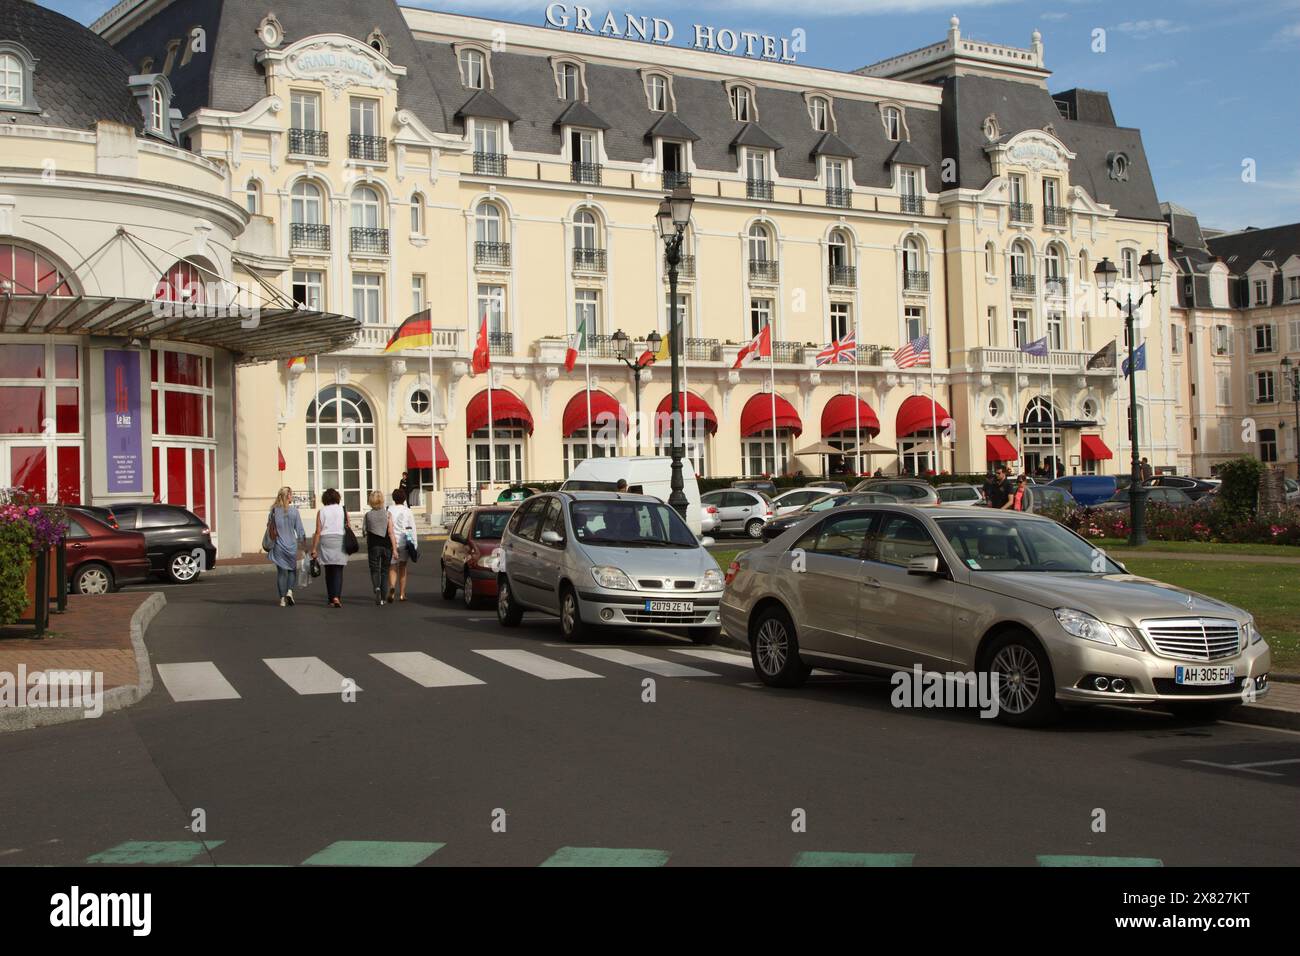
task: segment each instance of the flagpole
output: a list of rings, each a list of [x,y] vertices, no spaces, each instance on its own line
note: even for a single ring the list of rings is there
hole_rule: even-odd
[[[771,325],[770,320],[767,329],[768,333],[769,361],[771,396],[771,403],[773,451],[773,459],[774,473],[778,468],[778,443],[776,405],[774,355],[774,346],[771,336]],[[773,482],[778,475],[772,474]]]
[[[684,444],[690,441],[690,434],[685,427],[689,417],[688,383],[687,370],[687,352],[686,345],[688,340],[683,334],[679,353],[680,357],[681,391],[681,420],[679,424],[680,430],[679,434]],[[684,323],[684,317],[681,321],[674,314],[673,328],[680,328]],[[678,350],[678,344],[676,339],[670,338],[670,350]]]
[[[489,492],[495,479],[494,451],[495,453],[494,432],[493,397],[493,371],[490,360],[490,346],[487,372],[488,376],[487,391],[489,443],[489,474],[488,478]]]
[[[321,419],[319,376],[319,355],[313,355],[314,381],[315,394],[313,400],[316,406],[317,445],[318,451],[313,455],[312,472],[309,476],[309,486],[314,494],[317,490],[317,479],[320,454],[319,450],[320,440],[319,428]]]
[[[935,402],[936,389],[935,378],[934,357],[936,353],[935,344],[932,339],[933,327],[933,310],[927,310],[927,349],[929,353],[929,373],[931,392],[932,429],[932,440],[934,447],[934,463],[932,469],[936,476],[941,469],[940,437],[937,425],[937,408]]]
[[[584,316],[579,329],[579,333],[583,346],[584,364],[586,384],[587,442],[587,457],[595,458],[593,437],[595,433],[594,424],[592,420],[591,396],[590,351]]]
[[[861,303],[855,303],[853,307],[854,319],[854,338],[853,361],[854,393],[855,423],[855,474],[861,476],[863,472],[862,466],[860,414],[861,401],[859,390],[859,367],[860,319],[861,309],[857,306]]]
[[[1051,420],[1052,455],[1052,479],[1059,477],[1056,470],[1057,450],[1057,407],[1055,403],[1052,353],[1050,329],[1047,343],[1047,351],[1049,378],[1049,400]]]
[[[433,350],[432,334],[430,329],[431,340],[428,350],[428,403],[430,435],[430,459],[431,485],[429,499],[426,503],[426,511],[432,525],[432,503],[433,495],[437,488],[437,456],[436,452],[437,444],[437,439],[435,431],[433,407],[434,401]]]
[[[1114,365],[1115,377],[1114,389],[1115,407],[1115,418],[1118,432],[1116,441],[1117,455],[1121,456],[1120,461],[1124,453],[1123,442],[1125,430],[1120,420],[1120,396],[1122,381],[1122,364],[1118,356],[1118,348]]]
[[[1022,415],[1019,408],[1019,403],[1021,392],[1021,357],[1023,350],[1023,342],[1017,347],[1016,356],[1015,379],[1015,392],[1013,400],[1013,411],[1016,420],[1017,450],[1019,467],[1017,472],[1024,473],[1024,450],[1022,426]]]

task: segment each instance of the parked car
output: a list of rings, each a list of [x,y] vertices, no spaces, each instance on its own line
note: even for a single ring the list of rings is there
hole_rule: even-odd
[[[492,555],[500,545],[501,534],[515,507],[491,506],[473,507],[461,514],[452,524],[440,558],[440,578],[441,592],[444,599],[452,600],[460,588],[465,607],[473,607],[477,599],[494,597],[496,593],[496,575]]]
[[[756,539],[760,537],[763,525],[774,517],[773,502],[766,495],[754,490],[732,488],[707,493],[701,498],[703,505],[717,507],[720,519],[719,532],[742,533]]]
[[[502,626],[517,626],[527,608],[558,616],[565,639],[577,641],[598,625],[684,631],[695,643],[712,643],[718,632],[718,607],[724,580],[715,560],[674,510],[654,497],[585,492],[558,492],[532,498],[519,507],[505,527],[498,569],[497,617]]]
[[[778,494],[778,490],[774,482],[769,479],[746,479],[734,481],[731,487],[739,489],[753,490],[761,493],[765,495],[769,498],[773,498]]]
[[[92,513],[90,508],[71,507],[63,509],[68,521],[65,552],[65,570],[71,592],[79,594],[102,594],[117,590],[123,584],[147,579],[151,571],[144,535],[138,532],[121,530],[113,527]]]
[[[110,508],[97,506],[79,505],[62,505],[65,511],[77,511],[90,516],[114,529],[119,527],[117,520]]]
[[[1180,489],[1159,487],[1147,487],[1147,504],[1158,504],[1172,508],[1179,508],[1189,506],[1195,502]],[[1130,505],[1130,489],[1117,490],[1112,497],[1096,506],[1101,509],[1108,510],[1127,509]]]
[[[651,495],[668,504],[671,493],[672,458],[665,456],[630,456],[625,457],[587,458],[574,467],[569,477],[561,486],[560,490],[615,491],[620,478],[628,483],[627,493]],[[693,466],[689,460],[683,458],[682,465],[683,491],[687,499],[686,524],[698,535],[704,534],[699,487]]]
[[[855,492],[872,491],[891,495],[900,501],[918,504],[939,504],[941,500],[935,488],[926,481],[902,478],[870,478],[860,482],[851,490]]]
[[[811,503],[832,494],[829,489],[822,489],[800,488],[783,492],[772,499],[774,514],[778,517],[801,509]]]
[[[935,489],[941,503],[948,505],[972,507],[984,506],[988,505],[979,486],[967,484],[946,484],[939,486]]]
[[[1071,511],[1079,507],[1079,503],[1067,489],[1049,484],[1028,487],[1029,505],[1025,510],[1031,513],[1040,513],[1047,510]]]
[[[824,488],[836,492],[844,492],[848,490],[848,486],[845,481],[837,480],[817,480],[806,483],[805,487],[810,488]]]
[[[1203,716],[1217,716],[1241,702],[1246,680],[1265,694],[1272,655],[1248,612],[1207,596],[1132,575],[1089,542],[1048,518],[1015,512],[929,508],[900,504],[836,509],[761,546],[739,554],[728,569],[720,616],[726,635],[749,644],[755,673],[768,686],[791,687],[803,683],[813,667],[868,673],[909,671],[918,664],[925,671],[998,674],[998,719],[1014,725],[1049,723],[1063,705],[1157,704]],[[803,574],[788,573],[793,548],[802,549]]]
[[[893,503],[899,500],[892,496],[877,492],[846,492],[817,500],[800,510],[772,520],[763,526],[762,533],[763,540],[771,540],[803,521],[810,516],[844,506]]]
[[[1070,493],[1079,504],[1088,507],[1100,504],[1112,498],[1121,486],[1115,476],[1099,475],[1072,475],[1058,478],[1051,482],[1051,486],[1063,488]]]
[[[702,503],[700,509],[701,525],[700,532],[702,537],[712,535],[718,532],[721,526],[721,514],[719,508],[715,505]]]
[[[138,531],[143,534],[153,573],[165,576],[175,583],[186,583],[196,580],[203,571],[214,566],[217,551],[212,544],[208,525],[191,511],[176,505],[149,503],[112,504],[111,510],[121,529]]]
[[[1158,475],[1143,483],[1144,487],[1153,488],[1175,488],[1181,490],[1193,501],[1198,500],[1216,489],[1218,483],[1212,481],[1183,476],[1167,475]]]
[[[517,503],[540,493],[540,489],[524,486],[511,486],[502,490],[498,495],[496,501],[497,504],[512,504]]]

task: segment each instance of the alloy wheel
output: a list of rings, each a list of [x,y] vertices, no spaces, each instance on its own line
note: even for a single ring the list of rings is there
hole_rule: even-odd
[[[108,574],[100,568],[93,568],[82,573],[79,580],[79,590],[81,594],[93,595],[108,594],[110,589]]]
[[[577,611],[576,606],[576,600],[571,592],[567,592],[562,600],[561,617],[562,631],[567,635],[573,633]]]
[[[779,674],[785,665],[789,651],[789,637],[785,627],[779,620],[769,618],[760,626],[756,639],[756,652],[759,665],[765,674],[774,675]]]
[[[1029,649],[1020,644],[1009,644],[998,651],[992,662],[990,670],[999,675],[999,702],[1001,707],[1012,714],[1023,714],[1030,709],[1038,698],[1041,688],[1042,675],[1037,659]]]
[[[189,553],[182,553],[173,556],[170,566],[170,570],[174,579],[181,582],[187,582],[199,575],[199,567],[198,562],[194,555]]]

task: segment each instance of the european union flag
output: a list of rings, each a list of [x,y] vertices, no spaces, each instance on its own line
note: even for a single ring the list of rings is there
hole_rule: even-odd
[[[1134,351],[1134,358],[1137,371],[1146,370],[1145,342]],[[1122,365],[1123,376],[1127,377],[1130,373],[1130,360],[1125,358]]]

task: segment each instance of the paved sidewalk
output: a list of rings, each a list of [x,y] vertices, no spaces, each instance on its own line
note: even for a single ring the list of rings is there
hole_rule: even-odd
[[[1237,710],[1229,719],[1237,722],[1290,729],[1300,730],[1300,683],[1286,682],[1270,679],[1267,695],[1257,703],[1245,705]]]

